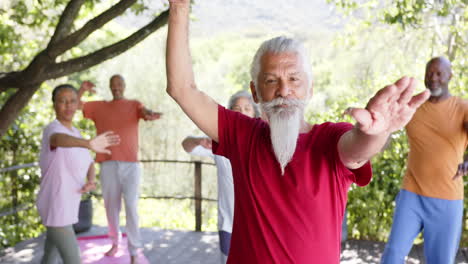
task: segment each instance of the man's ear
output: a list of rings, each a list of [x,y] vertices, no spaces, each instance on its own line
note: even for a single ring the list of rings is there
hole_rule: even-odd
[[[251,81],[250,84],[250,88],[253,98],[253,99],[255,103],[259,103],[259,99],[257,94],[255,85],[253,81]]]

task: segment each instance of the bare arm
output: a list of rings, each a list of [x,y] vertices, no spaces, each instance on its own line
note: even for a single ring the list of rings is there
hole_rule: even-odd
[[[428,99],[430,95],[427,90],[413,97],[413,93],[417,82],[411,78],[404,77],[393,84],[383,88],[370,100],[365,109],[352,108],[347,110],[347,114],[351,115],[357,122],[357,125],[351,130],[342,135],[338,143],[338,150],[341,160],[347,168],[354,169],[359,168],[375,155],[381,151],[385,145],[391,133],[404,127],[411,119],[418,107]]]
[[[78,191],[81,193],[85,193],[95,189],[96,188],[95,177],[95,171],[94,162],[92,162],[89,167],[87,174],[87,181],[85,185]]]
[[[352,169],[360,168],[362,166],[376,154],[382,150],[385,145],[390,134],[388,133],[383,133],[380,135],[368,135],[362,132],[359,128],[354,127],[353,129],[345,133],[340,139],[338,146],[341,160],[346,167]]]
[[[218,142],[218,104],[212,99],[198,89],[195,84],[190,52],[189,47],[188,31],[189,23],[190,0],[170,0],[170,12],[168,26],[167,48],[166,53],[167,87],[167,92],[180,106],[190,119],[207,135],[214,140]]]
[[[50,138],[50,146],[54,148],[59,147],[78,147],[90,149],[91,148],[90,144],[90,140],[82,139],[84,138],[79,138],[65,134],[59,133],[54,133]]]
[[[210,149],[212,148],[211,143],[211,139],[207,138],[191,137],[187,137],[183,140],[182,145],[185,151],[189,153],[193,151],[194,148],[200,145],[204,147],[205,148]]]
[[[117,145],[120,143],[120,137],[113,132],[109,131],[101,134],[90,140],[88,140],[76,137],[61,133],[56,133],[50,136],[50,148],[63,147],[77,147],[86,148],[98,153],[103,153],[110,154],[111,152],[106,147]]]
[[[79,90],[78,91],[79,109],[83,109],[83,103],[81,100],[82,95],[87,91],[91,93],[95,93],[94,87],[96,86],[91,82],[89,81],[83,81],[81,85]]]

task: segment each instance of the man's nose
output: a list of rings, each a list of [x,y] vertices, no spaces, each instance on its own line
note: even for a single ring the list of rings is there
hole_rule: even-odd
[[[286,97],[290,95],[291,91],[291,88],[289,84],[285,81],[280,81],[279,84],[278,95],[282,97]]]

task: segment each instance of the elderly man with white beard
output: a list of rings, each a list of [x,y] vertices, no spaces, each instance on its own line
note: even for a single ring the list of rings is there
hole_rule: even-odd
[[[228,260],[228,264],[291,263],[340,263],[340,248],[341,224],[346,204],[348,189],[353,182],[361,186],[368,184],[372,175],[369,159],[380,151],[391,133],[404,127],[416,110],[430,96],[427,90],[413,97],[416,84],[415,79],[405,77],[377,92],[364,109],[352,108],[345,111],[357,121],[355,126],[348,123],[338,123],[308,124],[304,119],[304,108],[312,94],[312,74],[306,51],[298,41],[283,37],[275,38],[262,43],[253,60],[251,70],[251,90],[256,102],[260,103],[268,121],[250,118],[223,108],[196,87],[191,60],[188,36],[190,0],[170,0],[170,11],[167,44],[167,92],[200,129],[213,140],[213,152],[228,158],[232,164],[235,196],[234,220],[231,244]]]

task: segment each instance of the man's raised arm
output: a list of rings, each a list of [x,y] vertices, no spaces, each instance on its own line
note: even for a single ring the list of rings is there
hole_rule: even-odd
[[[189,48],[188,30],[189,24],[190,0],[169,0],[170,6],[170,11],[168,27],[166,58],[167,84],[167,92],[180,106],[188,116],[204,133],[214,140],[218,142],[218,105],[215,101],[205,94],[197,89],[195,84],[193,70]]]

